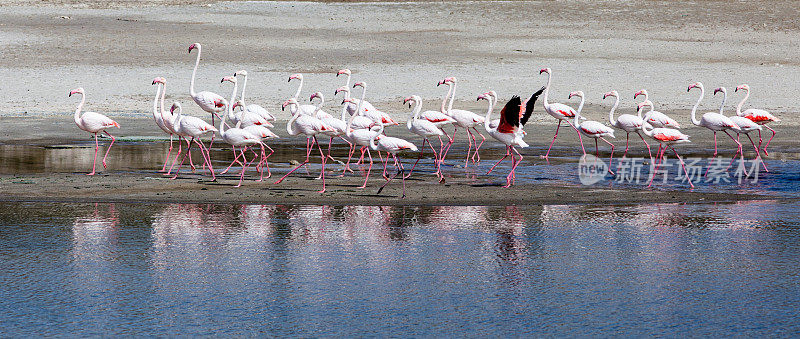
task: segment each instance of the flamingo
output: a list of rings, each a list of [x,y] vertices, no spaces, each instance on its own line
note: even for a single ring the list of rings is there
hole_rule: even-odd
[[[521,154],[514,146],[525,148],[529,146],[522,138],[521,129],[521,121],[522,116],[521,112],[522,104],[520,97],[514,96],[505,106],[501,112],[501,118],[496,127],[491,127],[491,115],[496,102],[488,92],[478,96],[477,100],[487,100],[489,104],[486,115],[484,119],[484,128],[489,135],[498,141],[506,145],[506,153],[487,173],[487,175],[492,172],[497,165],[510,155],[512,162],[511,169],[506,178],[507,182],[504,188],[509,188],[512,184],[516,168],[524,157]],[[519,156],[518,161],[515,157],[514,152]]]
[[[265,140],[279,137],[268,128],[261,125],[252,125],[244,127],[241,127],[241,123],[237,123],[236,127],[241,128],[259,138],[259,140],[263,142]],[[270,150],[270,154],[266,154],[262,148],[261,156],[262,158],[256,166],[261,176],[258,182],[263,181],[263,171],[259,168],[265,163],[268,173],[267,179],[271,177],[271,171],[268,163],[268,159],[275,151],[268,145],[264,143],[263,146]],[[227,168],[219,174],[224,174],[232,167],[234,163],[238,163],[243,166],[245,165],[238,160],[239,154],[235,152],[235,158]],[[235,106],[234,104],[233,109],[239,106],[240,110],[244,110],[243,105]],[[251,112],[243,112],[243,114],[254,114]]]
[[[744,84],[736,87],[735,92],[741,89],[746,92],[744,97],[737,106],[737,116],[744,117],[751,120],[757,124],[761,125],[772,131],[772,135],[763,148],[766,156],[770,156],[767,150],[769,144],[777,132],[765,124],[772,122],[779,122],[781,120],[768,112],[760,109],[748,109],[743,112],[741,110],[742,106],[749,97],[750,87],[746,84]],[[762,142],[761,132],[759,129],[759,147],[761,146]]]
[[[367,129],[353,129],[352,127],[354,119],[357,115],[350,116],[348,123],[348,127],[346,130],[346,136],[353,144],[362,146],[361,151],[361,157],[362,159],[366,150],[370,163],[365,178],[364,183],[358,188],[365,188],[374,163],[370,152],[371,139],[376,138],[381,138],[380,134],[377,130]],[[344,100],[345,104],[354,103],[353,98],[347,98]],[[356,112],[362,112],[361,107],[357,107]],[[359,105],[364,101],[359,101]]]
[[[605,137],[610,137],[615,138],[613,129],[599,122],[589,120],[581,122],[580,119],[581,118],[580,113],[585,102],[584,93],[581,91],[575,91],[570,93],[569,98],[570,99],[575,96],[581,97],[579,107],[574,116],[574,126],[585,136],[595,139],[596,147],[596,156],[599,157],[599,152],[598,139],[607,143],[611,148],[611,154],[609,160],[609,173],[614,174],[610,169],[612,162],[614,149],[614,145],[605,139]],[[583,154],[586,155],[585,149]]]
[[[360,114],[351,115],[353,123],[349,125],[348,129],[369,129],[376,125],[374,123],[371,119],[365,117]],[[349,107],[354,106],[352,103],[344,101],[350,99],[350,92],[348,87],[342,86],[335,91],[335,95],[341,92],[345,92],[345,97],[342,103],[343,104],[341,116],[343,121],[345,121]],[[356,146],[349,140],[347,141],[350,142],[350,147],[348,151],[348,159],[342,174],[341,177],[347,171],[353,172],[349,165]],[[346,133],[341,137],[349,139],[349,138]],[[354,112],[357,108],[357,104],[353,109]],[[363,150],[362,152],[362,158],[363,156]]]
[[[646,114],[644,118],[645,123],[642,128],[642,132],[649,137],[654,139],[659,145],[657,156],[655,163],[655,169],[651,175],[650,181],[648,187],[652,186],[652,181],[655,175],[655,171],[663,158],[664,153],[668,147],[673,150],[674,153],[679,160],[681,164],[687,179],[689,182],[691,187],[694,188],[693,184],[682,159],[672,145],[682,143],[690,143],[689,136],[676,129],[670,128],[658,128],[654,127],[648,122],[652,111]],[[652,105],[652,101],[646,100],[644,102],[640,103],[638,109],[640,110],[646,105]]]
[[[247,78],[248,74],[245,70],[240,70],[232,75],[237,78],[239,75],[243,76],[243,83],[240,102],[244,106],[245,110],[256,114],[261,117],[265,120],[270,122],[276,120],[274,116],[268,112],[265,108],[257,104],[253,104],[245,105],[245,94],[247,82]]]
[[[742,131],[734,122],[720,113],[714,112],[707,112],[699,119],[696,118],[696,111],[704,96],[704,88],[702,82],[696,82],[688,87],[687,92],[694,88],[700,88],[700,96],[692,109],[691,116],[693,124],[707,128],[714,133],[714,143],[715,149],[713,157],[716,157],[718,153],[717,146],[717,140],[716,135],[718,131],[723,131],[738,145],[737,154],[742,151],[742,145],[727,131],[732,130],[736,132]]]
[[[652,159],[652,153],[649,144],[644,139],[640,132],[642,128],[644,121],[641,116],[641,110],[638,111],[638,115],[624,114],[619,115],[615,121],[613,113],[619,105],[619,93],[615,90],[605,93],[603,97],[604,100],[609,97],[614,97],[615,101],[609,113],[609,121],[611,125],[626,132],[626,148],[622,157],[626,157],[629,146],[629,134],[633,132],[640,136],[640,137],[647,147],[650,158]]]
[[[370,109],[365,106],[369,103],[363,99],[365,97],[366,85],[364,82],[358,82],[353,85],[353,88],[361,87],[362,91],[362,99],[357,101],[361,106],[361,114],[366,117],[372,120],[375,124],[382,123],[385,125],[400,125],[395,121],[387,114],[376,109]],[[351,100],[350,103],[355,103],[357,100]]]
[[[542,68],[539,73],[548,73],[548,78],[544,93],[543,102],[544,108],[546,112],[558,120],[558,124],[555,135],[547,152],[542,158],[548,159],[550,151],[557,137],[562,121],[567,123],[575,130],[578,135],[581,146],[585,154],[585,148],[583,144],[581,135],[576,126],[572,125],[569,120],[576,116],[576,111],[570,106],[560,103],[548,103],[548,97],[552,76],[552,72],[550,68]]]
[[[307,157],[305,161],[290,171],[274,184],[278,184],[292,173],[301,167],[305,166],[309,161],[310,152],[314,144],[317,144],[320,153],[322,166],[321,175],[323,186],[319,193],[323,193],[326,191],[325,184],[325,168],[326,158],[315,136],[330,129],[330,128],[317,118],[301,113],[298,107],[299,105],[295,98],[291,98],[282,104],[282,110],[289,106],[293,117],[287,123],[287,131],[289,135],[293,136],[303,133],[307,138]]]
[[[352,143],[342,136],[346,135],[347,125],[343,111],[342,115],[342,119],[333,118],[333,117],[321,119],[326,126],[331,128],[323,133],[330,137],[328,149],[328,159],[334,160],[331,155],[331,148],[332,142],[335,137],[339,137],[349,145],[348,149],[352,148]],[[321,92],[316,92],[309,98],[312,102],[317,97],[320,101],[316,109],[320,110],[325,103],[324,96]]]
[[[225,109],[223,103],[224,99],[221,95],[207,91],[195,92],[195,81],[197,69],[201,58],[202,46],[198,43],[194,43],[189,46],[189,54],[196,48],[198,51],[195,64],[192,74],[190,85],[190,95],[197,105],[203,110],[212,114],[212,125],[214,125],[214,117]]]
[[[231,108],[235,110],[237,107],[241,107],[243,110],[238,115],[233,112],[229,118],[233,125],[237,125],[241,124],[242,128],[253,125],[266,127],[267,128],[273,128],[274,126],[270,121],[263,116],[251,110],[247,110],[243,100],[237,99]]]
[[[79,87],[79,88],[71,90],[69,96],[76,94],[81,94],[81,100],[74,114],[74,121],[79,128],[94,135],[94,137],[96,144],[92,170],[92,171],[86,175],[94,175],[96,172],[96,160],[99,149],[98,133],[104,133],[109,136],[112,140],[102,160],[102,164],[104,168],[107,168],[106,159],[111,148],[116,138],[105,129],[115,127],[120,128],[118,123],[104,115],[93,112],[85,112],[81,114],[82,108],[85,102],[85,94],[84,89]]]
[[[376,145],[376,140],[382,133],[385,126],[383,123],[379,123],[380,128],[377,132],[370,140],[370,149],[378,151],[383,151],[387,152],[387,162],[390,153],[394,161],[395,167],[397,168],[397,172],[382,185],[377,192],[379,195],[389,182],[390,182],[400,173],[403,185],[403,191],[401,199],[405,198],[405,181],[406,177],[404,173],[404,169],[401,161],[398,160],[397,153],[406,150],[415,152],[419,149],[414,144],[406,140],[394,137],[381,136]]]
[[[163,115],[163,103],[166,90],[166,79],[162,77],[157,77],[153,80],[152,84],[157,86],[156,94],[153,106],[153,117],[155,122],[159,128],[170,136],[170,145],[164,163],[160,172],[165,172],[167,164],[170,158],[171,152],[173,148],[173,136],[174,132],[166,125],[166,121]],[[160,111],[158,105],[159,95],[161,98],[161,106]]]
[[[344,86],[345,88],[349,88],[351,80],[351,71],[348,69],[342,69],[337,72],[337,77],[341,75],[346,75],[346,82]],[[349,115],[353,115],[356,113],[357,105],[360,101],[359,99],[353,99],[352,103],[346,105],[346,109]],[[372,104],[367,101],[362,104],[362,112],[371,112],[378,111]],[[350,93],[349,90],[346,94],[346,98],[350,98]],[[353,125],[357,125],[355,121]]]
[[[241,129],[249,133],[251,137],[256,137],[261,145],[261,152],[262,158],[256,167],[259,168],[264,161],[266,157],[264,149],[265,145],[261,143],[262,137],[258,135],[266,135],[264,136],[275,135],[270,130],[264,131],[258,127],[268,128],[266,127],[274,127],[267,120],[255,113],[250,111],[242,111],[238,120],[235,124],[235,128],[230,130],[234,143],[228,142],[232,147],[234,154],[234,159],[228,167],[219,174],[224,174],[232,167],[234,163],[240,163],[243,167],[243,171],[247,167],[246,160],[242,163],[238,161],[239,155],[236,150],[236,146],[243,146],[241,138],[232,136],[240,134],[237,130]],[[234,102],[237,92],[238,82],[235,76],[222,77],[221,83],[227,81],[233,83],[233,88],[230,102]],[[246,107],[244,104],[240,104],[241,100],[237,102],[225,111],[228,118],[234,116],[233,109],[239,106]],[[247,143],[241,153],[243,155],[246,148],[251,146]],[[250,142],[253,138],[249,138],[245,141]],[[263,172],[259,169],[260,174],[263,176]],[[221,125],[220,131],[223,130]]]
[[[453,123],[455,127],[453,132],[453,136],[448,144],[441,157],[442,163],[454,141],[456,131],[459,126],[463,128],[467,131],[468,146],[468,150],[465,162],[465,169],[469,162],[473,143],[476,143],[475,154],[472,154],[472,158],[473,164],[477,165],[480,161],[479,150],[486,138],[474,127],[483,123],[483,117],[471,111],[456,109],[452,109],[456,91],[457,83],[457,78],[453,77],[448,77],[440,82],[439,85],[446,84],[452,89],[448,90],[451,94],[446,114],[455,120]],[[476,139],[470,130],[474,130],[482,139],[481,143],[477,144]]]
[[[317,106],[308,104],[304,104],[302,105],[298,104],[297,109],[299,113],[316,117],[317,119],[328,118],[332,118],[331,115],[323,111],[317,109]],[[289,78],[289,82],[296,79],[300,81],[297,90],[292,98],[298,101],[304,82],[304,78],[302,74],[298,73],[292,74]]]
[[[740,133],[746,135],[757,153],[757,159],[761,159],[759,147],[756,146],[749,134],[750,132],[758,130],[759,132],[762,130],[762,126],[747,118],[736,115],[736,116],[727,117],[736,124],[740,129],[737,133],[736,141],[739,141]],[[715,95],[719,92],[723,93],[723,99],[720,106],[720,114],[723,114],[724,105],[727,98],[727,91],[725,87],[720,87],[714,90]],[[764,162],[760,161],[766,172],[769,172]],[[741,153],[743,162],[744,154]],[[735,158],[735,157],[731,160],[731,164]],[[747,174],[746,170],[744,174]]]
[[[176,134],[185,138],[192,138],[188,143],[187,154],[183,157],[175,174],[171,179],[176,179],[180,171],[180,169],[187,156],[191,152],[192,142],[196,143],[200,148],[204,161],[204,165],[207,165],[212,176],[212,180],[216,180],[212,166],[211,168],[210,154],[207,148],[205,148],[200,138],[207,133],[213,133],[217,131],[215,127],[199,118],[191,116],[182,116],[182,108],[180,103],[176,102],[171,106],[170,113],[173,115],[172,122],[173,129]],[[176,160],[182,150],[179,148],[178,154],[176,154]],[[223,99],[222,103],[227,106],[227,102]]]
[[[678,122],[663,113],[658,111],[654,111],[654,106],[650,105],[651,110],[649,111],[650,117],[648,121],[653,127],[658,128],[672,128],[679,129],[681,128]],[[652,104],[652,101],[649,101],[649,96],[647,91],[643,89],[634,94],[634,100],[640,95],[644,95],[644,101],[648,101]],[[641,111],[639,111],[638,115],[641,119]]]
[[[261,138],[241,128],[235,127],[227,128],[226,124],[226,120],[232,111],[232,105],[228,106],[226,101],[227,110],[222,119],[219,130],[222,139],[233,147],[235,154],[236,152],[236,147],[241,147],[240,154],[242,158],[242,169],[240,175],[240,179],[236,187],[240,187],[242,183],[244,174],[248,165],[245,153],[248,147],[259,144],[261,147],[261,154],[264,155],[264,145],[261,141]],[[236,79],[233,77],[225,77],[222,81],[230,81],[236,84]],[[235,97],[236,91],[234,90],[233,96]]]
[[[434,123],[428,120],[419,117],[422,106],[422,99],[417,95],[412,95],[404,99],[403,103],[409,105],[410,108],[413,103],[414,107],[411,115],[407,121],[407,128],[413,133],[422,137],[423,141],[418,158],[410,170],[406,178],[412,174],[415,167],[423,155],[426,143],[429,145],[434,154],[434,163],[437,169],[436,173],[437,177],[441,177],[441,171],[439,167],[438,154],[429,139],[431,137],[440,137],[444,135],[443,131]]]

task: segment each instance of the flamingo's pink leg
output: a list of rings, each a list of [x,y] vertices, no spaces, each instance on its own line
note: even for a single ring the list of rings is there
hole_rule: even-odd
[[[441,169],[438,162],[438,155],[432,143],[429,140],[428,144],[430,148],[434,154],[434,164],[437,170],[437,171],[434,173],[438,175],[436,176],[443,177],[442,172],[441,174]]]
[[[568,121],[566,121],[576,132],[578,134],[580,143],[582,147],[584,154],[586,154],[586,153],[583,142],[582,143],[582,138],[581,134],[578,130],[573,124]]]
[[[727,130],[723,131],[736,143],[738,148],[736,153],[741,155],[740,162],[741,163],[743,168],[744,168],[744,158],[743,149],[741,144],[738,139],[733,137]],[[746,175],[746,170],[745,173]]]
[[[718,153],[717,146],[717,140],[716,131],[713,132],[714,136],[714,152],[713,157],[716,157]]]
[[[475,152],[474,154],[473,152],[473,161],[476,165],[480,163],[481,159],[479,152],[479,150],[482,146],[486,139],[484,135],[480,133],[480,131],[474,127],[473,128],[473,129],[482,139],[481,143],[477,145]],[[472,140],[475,141],[475,139]]]
[[[340,177],[345,175],[344,174],[349,170],[352,174],[353,170],[349,167],[352,157],[352,156],[355,150],[355,145],[351,143],[348,150],[348,159],[347,161]]]
[[[674,147],[670,146],[676,156],[680,162],[681,164],[687,179],[690,184],[691,187],[694,188],[694,186],[692,182],[691,183],[691,179],[688,175],[688,172],[685,167],[685,165],[682,159],[678,154]]]
[[[358,187],[361,188],[365,188],[373,165],[373,160],[371,156],[371,153],[369,149],[366,149],[366,152],[369,158],[369,162],[370,162],[365,178],[365,180],[362,186]]]
[[[647,147],[649,156],[652,162],[653,157],[652,156],[651,149],[649,145],[638,131],[637,130],[637,135],[639,135],[641,139],[646,146]]]
[[[422,147],[421,145],[419,155],[418,157],[414,164],[412,166],[407,177],[411,175],[412,174],[415,167],[420,160],[423,156],[424,151],[426,143],[428,142],[428,139],[424,137]]]
[[[324,193],[326,190],[325,175],[325,171],[326,157],[321,148],[320,144],[316,141],[316,137],[314,137],[314,141],[317,145],[320,153],[322,165],[321,174],[322,181],[323,185],[322,190],[318,191],[318,193]]]
[[[269,146],[265,144],[263,146],[270,150],[270,153],[265,156],[264,159],[264,163],[268,173],[267,178],[270,178],[271,176],[271,171],[268,163],[268,159],[274,152],[274,150]]]
[[[386,174],[387,167],[388,165],[389,158],[389,154],[387,151],[387,156],[385,160],[383,168],[383,172],[382,176],[383,176],[385,180],[389,180],[389,178]],[[378,151],[378,152],[380,156],[380,151]]]
[[[511,154],[511,162],[512,160],[511,170],[507,176],[506,177],[507,182],[506,185],[503,186],[503,188],[507,188],[511,186],[511,180],[512,172],[515,167],[516,161],[515,155],[512,152]]]
[[[96,171],[96,160],[99,149],[99,143],[97,133],[94,133],[94,136],[96,144],[94,158],[93,163],[93,167],[91,172],[86,174],[87,175],[95,175]]]
[[[204,164],[207,164],[208,168],[209,171],[212,176],[212,181],[216,181],[215,173],[212,166],[210,156],[210,150],[206,150],[201,140],[199,138],[194,141],[198,144],[198,145],[204,158]]]
[[[169,175],[174,167],[175,163],[176,163],[178,158],[182,152],[182,144],[183,138],[179,136],[179,142],[178,140],[179,147],[178,151],[173,160],[169,170],[163,175]]]
[[[468,150],[466,156],[464,168],[466,169],[468,165],[472,151],[472,144],[475,139],[471,132],[469,128],[466,128],[467,137],[468,143]]]
[[[764,148],[764,150],[765,156],[769,156],[767,149],[767,148],[769,145],[769,144],[774,137],[776,133],[776,131],[768,126],[766,125],[764,125],[762,126],[772,131],[772,135],[765,145]]]
[[[549,154],[554,143],[558,135],[560,127],[562,120],[559,119],[559,121],[557,127],[556,132],[546,153],[543,157],[544,158],[549,158]]]
[[[506,154],[493,166],[491,168],[487,173],[487,175],[491,173],[495,168],[498,165],[505,159],[510,155],[511,149],[510,151],[510,146],[506,146],[506,150],[507,150]]]
[[[182,167],[182,165],[191,151],[192,143],[194,141],[194,137],[188,143],[188,145],[186,153],[179,164],[178,168],[176,170],[175,174],[171,179],[173,180],[177,178]]]
[[[629,148],[629,132],[626,132],[626,147],[624,153],[622,157],[625,158],[627,154],[627,152]]]
[[[661,161],[663,158],[663,154],[666,149],[665,145],[659,144],[659,148],[657,152],[656,162],[655,163],[653,173],[651,173],[650,181],[649,182],[648,187],[651,187],[655,174],[656,174]]]
[[[238,161],[238,160],[240,156],[236,150],[234,146],[232,146],[232,149],[235,156],[234,160],[233,160],[227,168],[220,173],[220,174],[224,174],[228,172],[232,166],[236,163],[240,163],[238,164],[243,165],[242,163]]]
[[[450,141],[445,145],[445,149],[444,151],[440,153],[441,157],[440,164],[442,164],[454,142],[457,130],[458,130],[457,127],[454,127],[454,131],[452,133],[452,137],[450,137]]]
[[[611,168],[613,161],[614,145],[605,139],[603,138],[599,138],[602,140],[607,143],[611,148],[610,154],[611,153],[609,160],[608,170],[610,174],[614,175],[614,173],[611,169]]]
[[[164,172],[166,171],[166,167],[169,161],[172,149],[173,149],[173,134],[170,134],[170,145],[168,150],[168,154],[166,156],[164,164],[160,172]]]
[[[245,147],[241,149],[241,156],[243,160],[243,164],[242,169],[240,175],[240,180],[237,186],[235,187],[240,187],[242,183],[244,174],[247,167],[247,161],[245,151],[247,147]]]
[[[748,138],[751,142],[752,146],[753,146],[757,153],[757,159],[761,162],[763,167],[766,172],[769,172],[762,158],[761,157],[759,149],[755,144],[751,137],[750,138],[749,134],[746,134]]]
[[[106,159],[109,153],[111,148],[113,145],[115,141],[115,137],[108,132],[104,130],[103,133],[104,133],[110,137],[112,141],[108,147],[102,160],[103,167],[106,168],[107,168]]]

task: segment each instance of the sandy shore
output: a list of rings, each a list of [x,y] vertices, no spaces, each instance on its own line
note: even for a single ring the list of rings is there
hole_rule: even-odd
[[[16,1],[0,1],[0,76],[8,80],[0,92],[0,146],[4,145],[0,200],[209,201],[327,203],[397,203],[398,184],[392,184],[384,196],[374,196],[375,189],[356,191],[357,177],[333,180],[329,194],[315,195],[320,182],[302,177],[292,180],[292,189],[248,181],[241,190],[232,189],[230,177],[215,183],[199,182],[192,176],[168,182],[151,171],[159,167],[165,144],[153,143],[145,156],[132,150],[153,137],[163,137],[151,120],[152,79],[159,75],[168,78],[168,101],[182,101],[186,113],[206,118],[186,94],[194,58],[185,51],[193,41],[205,45],[196,87],[229,96],[231,87],[218,83],[220,78],[242,68],[249,71],[248,101],[264,105],[284,122],[288,115],[279,111],[279,103],[293,93],[297,85],[285,83],[289,73],[307,74],[303,98],[318,90],[331,95],[344,79],[334,77],[337,68],[352,68],[355,80],[369,83],[369,100],[404,121],[409,111],[399,101],[409,94],[422,95],[426,109],[435,109],[447,90],[434,84],[445,76],[460,77],[457,107],[484,113],[486,103],[473,101],[479,93],[494,88],[504,100],[513,94],[528,95],[547,81],[537,70],[546,66],[554,69],[552,100],[565,101],[569,91],[581,89],[587,93],[586,117],[605,122],[611,101],[601,101],[602,93],[613,88],[622,93],[620,113],[633,112],[632,92],[647,87],[659,110],[669,113],[685,126],[690,126],[688,111],[699,93],[685,91],[692,81],[703,81],[709,89],[700,111],[715,110],[721,100],[710,93],[715,86],[733,87],[746,81],[754,91],[746,107],[767,108],[784,120],[775,127],[780,133],[771,146],[771,159],[798,160],[796,139],[788,137],[800,121],[793,112],[800,110],[796,95],[800,89],[800,65],[793,56],[800,37],[800,20],[794,14],[800,2],[743,3],[724,1],[693,3],[672,1],[640,2],[424,2],[400,3],[159,1],[141,5],[137,2]],[[610,203],[655,201],[648,190],[572,186],[527,181],[510,190],[499,189],[500,176],[473,180],[452,169],[453,176],[443,186],[424,176],[410,181],[408,204],[458,204],[602,202]],[[91,150],[87,135],[77,129],[69,116],[77,103],[67,92],[78,85],[88,90],[87,109],[105,113],[121,123],[119,149],[112,151],[110,171],[100,177],[86,178],[75,173],[86,170],[86,150]],[[528,128],[525,166],[545,165],[539,157],[546,149],[556,124],[538,107]],[[699,128],[686,128],[694,143],[680,147],[689,156],[707,157],[713,148],[711,134]],[[281,150],[276,163],[299,159],[302,140],[288,138],[281,122],[275,130],[282,138],[271,144]],[[554,152],[561,162],[577,162],[577,137],[564,129]],[[672,201],[751,199],[759,196],[670,191]],[[43,149],[55,145],[78,151],[39,159],[34,153],[19,153],[18,145]],[[487,144],[487,162],[503,150],[497,145]],[[391,135],[408,137],[408,133],[399,127],[386,131]],[[730,93],[728,113],[742,96]],[[638,141],[633,155],[645,155]],[[465,154],[458,145],[452,159]],[[448,198],[429,196],[432,189]],[[720,139],[721,146],[731,147],[730,140]]]

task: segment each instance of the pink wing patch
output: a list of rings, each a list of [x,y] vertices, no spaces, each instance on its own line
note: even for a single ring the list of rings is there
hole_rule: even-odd
[[[771,121],[771,119],[770,118],[766,116],[756,115],[747,115],[746,118],[756,123],[761,122]]]
[[[568,117],[573,117],[576,115],[572,112],[567,112],[562,110],[558,110],[557,112],[562,115]]]
[[[668,135],[661,133],[657,134],[654,135],[654,136],[657,140],[664,141],[673,141],[681,139],[679,136],[675,135]]]

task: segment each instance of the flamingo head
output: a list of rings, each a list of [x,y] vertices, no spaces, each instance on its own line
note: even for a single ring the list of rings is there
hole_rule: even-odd
[[[736,87],[735,92],[738,92],[738,90],[742,90],[747,91],[749,92],[750,88],[749,89],[749,85],[745,84],[743,84]]]
[[[337,94],[341,92],[349,93],[349,88],[348,90],[347,86],[341,86],[335,90],[335,95],[339,95]]]
[[[540,74],[544,73],[551,74],[551,69],[549,68],[543,68],[541,69],[540,70]]]
[[[240,107],[242,111],[243,109],[244,111],[244,106],[241,100],[240,99],[235,101],[232,107],[233,111],[234,110],[238,107]]]
[[[715,95],[719,92],[721,92],[725,94],[727,93],[725,87],[720,87],[715,89],[713,94]]]
[[[634,99],[635,99],[640,95],[644,95],[646,97],[649,95],[645,89],[642,89],[638,91],[634,94]]]
[[[182,110],[181,106],[179,102],[174,102],[171,107],[170,109],[170,113],[173,114],[175,110],[181,111]]]
[[[604,94],[603,99],[605,99],[610,96],[618,98],[619,96],[617,91],[615,89]]]
[[[194,43],[190,45],[188,49],[188,52],[191,53],[191,51],[195,49],[199,49],[200,48],[200,44],[198,43]]]
[[[360,87],[364,88],[366,86],[364,82],[356,82],[353,86],[353,88]]]
[[[234,73],[233,74],[234,77],[236,77],[240,75],[246,77],[248,74],[246,70],[241,70]]]
[[[223,82],[227,81],[235,84],[237,81],[235,77],[231,76],[227,76],[222,78],[221,82]]]
[[[319,98],[320,100],[324,100],[324,97],[322,93],[320,92],[316,92],[311,95],[309,100],[312,101],[316,98]]]
[[[73,95],[74,94],[84,94],[84,89],[81,87],[74,89],[70,91],[69,96]]]
[[[343,98],[342,104],[349,103],[353,102],[353,99],[351,98],[345,98],[344,100]]]
[[[351,71],[348,69],[342,69],[337,72],[337,78],[340,75],[345,75],[349,76],[351,75]]]
[[[289,99],[283,102],[282,106],[282,110],[285,110],[286,107],[290,105],[297,105],[298,103],[296,99],[292,98]]]
[[[653,103],[649,100],[645,100],[637,105],[637,111],[642,109],[643,108],[647,106],[652,107],[653,107]]]
[[[152,82],[153,85],[158,84],[165,84],[166,80],[164,77],[156,77]]]
[[[488,101],[490,99],[488,94],[487,93],[483,93],[478,96],[476,100],[478,101],[481,100],[486,100]]]
[[[293,74],[289,77],[288,82],[291,82],[291,80],[296,79],[301,80],[303,79],[303,75],[299,73],[295,73],[297,74]]]
[[[568,98],[571,99],[573,98],[571,97],[579,97],[583,98],[584,97],[584,93],[581,91],[574,91],[570,93]]]
[[[437,86],[442,85],[449,85],[455,82],[457,80],[453,77],[447,77],[438,83]]]
[[[702,91],[703,87],[703,86],[701,82],[695,82],[688,87],[687,92],[694,88],[700,88]]]

